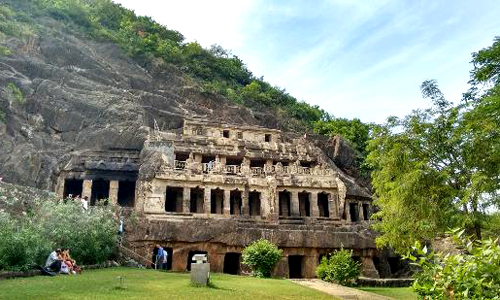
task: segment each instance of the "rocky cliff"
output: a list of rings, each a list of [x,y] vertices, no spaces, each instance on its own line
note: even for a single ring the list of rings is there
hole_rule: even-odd
[[[276,120],[272,112],[255,112],[229,101],[221,96],[203,93],[194,81],[174,66],[158,68],[153,65],[146,70],[124,54],[118,46],[108,41],[98,41],[70,29],[61,22],[48,17],[37,17],[37,31],[29,37],[4,37],[0,47],[8,50],[0,56],[0,175],[6,181],[46,189],[53,189],[56,174],[72,155],[87,150],[140,150],[150,128],[169,129],[179,128],[184,117],[198,116],[231,123],[255,125],[285,129],[280,120]],[[326,141],[322,144],[328,154],[336,152],[326,148],[334,147],[334,143]],[[350,161],[345,156],[342,161]]]

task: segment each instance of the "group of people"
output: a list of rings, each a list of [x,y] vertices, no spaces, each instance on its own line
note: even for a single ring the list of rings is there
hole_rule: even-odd
[[[81,273],[81,268],[77,265],[75,260],[71,258],[68,248],[60,249],[58,248],[49,254],[45,265],[45,269],[52,272],[56,273],[69,274],[77,274]]]
[[[77,202],[81,202],[82,208],[86,210],[88,209],[89,203],[88,196],[80,197],[80,195],[77,195],[75,196],[71,194],[69,194],[67,198],[70,199],[72,199]]]

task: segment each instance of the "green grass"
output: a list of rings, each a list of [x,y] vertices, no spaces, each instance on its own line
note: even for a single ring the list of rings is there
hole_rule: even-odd
[[[148,299],[250,299],[254,300],[269,299],[332,299],[331,296],[319,292],[293,283],[287,280],[279,279],[263,279],[222,274],[211,274],[211,287],[194,287],[189,284],[189,274],[160,272],[153,270],[144,270],[129,268],[114,268],[88,271],[84,271],[81,275],[49,277],[42,276],[27,278],[19,278],[0,281],[0,299],[139,299],[143,300]],[[120,287],[118,276],[123,276],[123,288]]]
[[[391,297],[395,299],[401,299],[408,300],[417,299],[417,294],[409,287],[360,287],[359,289],[364,291],[373,293],[385,296]]]

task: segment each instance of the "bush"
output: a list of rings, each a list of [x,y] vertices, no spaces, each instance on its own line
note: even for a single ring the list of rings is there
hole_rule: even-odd
[[[111,207],[103,206],[90,207],[89,210],[84,210],[79,202],[69,201],[65,203],[59,202],[54,198],[49,199],[32,195],[31,199],[26,199],[26,195],[19,189],[11,188],[7,189],[5,185],[0,185],[0,208],[5,207],[5,209],[0,209],[0,270],[28,270],[33,269],[34,265],[43,265],[49,253],[56,248],[70,248],[72,256],[79,264],[92,264],[101,263],[112,258],[116,250],[117,232],[118,224]]]
[[[352,251],[342,249],[337,251],[329,256],[323,258],[320,263],[316,269],[316,273],[319,278],[325,281],[337,283],[344,285],[348,284],[349,281],[355,279],[359,276],[361,264],[352,259]]]
[[[416,273],[413,288],[422,298],[433,299],[499,299],[500,283],[500,246],[498,243],[498,239],[494,240],[490,239],[486,240],[473,242],[463,236],[463,231],[454,230],[454,240],[458,247],[463,252],[458,254],[449,254],[435,253],[423,247],[417,242],[410,252],[405,256],[421,268],[420,272]]]
[[[277,263],[281,260],[282,256],[282,250],[278,249],[277,246],[265,239],[261,239],[251,244],[244,249],[242,256],[243,260],[243,264],[248,265],[252,269],[252,273],[254,276],[268,278],[271,276],[271,273]]]

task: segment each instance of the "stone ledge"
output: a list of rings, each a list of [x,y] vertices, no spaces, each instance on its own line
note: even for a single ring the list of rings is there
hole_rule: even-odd
[[[384,278],[380,279],[376,278],[360,277],[356,280],[359,286],[382,287],[408,287],[412,285],[414,280],[415,279],[409,278]]]
[[[0,280],[5,279],[24,277],[32,277],[42,275],[42,272],[39,270],[32,270],[30,271],[0,271]],[[115,267],[119,265],[115,262],[109,261],[102,264],[98,264],[81,266],[81,270],[99,269],[113,267]]]

